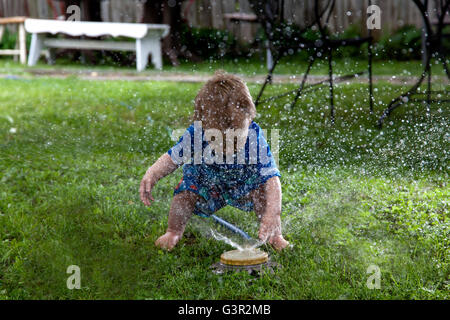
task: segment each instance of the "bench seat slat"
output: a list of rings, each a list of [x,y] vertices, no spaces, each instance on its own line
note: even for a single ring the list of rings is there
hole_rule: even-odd
[[[20,49],[4,49],[0,50],[0,55],[19,55],[20,53]]]
[[[16,17],[12,17],[0,18],[0,25],[9,24],[15,24],[24,23],[24,22],[26,19],[26,17],[22,16],[14,16]]]
[[[128,51],[136,51],[136,46],[135,42],[111,41],[91,40],[69,39],[45,39],[44,42],[45,46],[51,48],[79,49],[107,50]]]

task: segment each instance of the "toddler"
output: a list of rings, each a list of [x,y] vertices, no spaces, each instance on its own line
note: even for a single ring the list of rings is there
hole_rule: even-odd
[[[177,244],[192,213],[202,216],[208,216],[227,205],[233,206],[246,211],[255,211],[260,222],[259,239],[272,245],[275,249],[280,250],[288,245],[281,232],[281,204],[282,198],[280,180],[280,174],[261,129],[253,120],[256,114],[256,110],[247,86],[239,77],[221,72],[217,73],[203,86],[195,99],[194,121],[175,145],[164,154],[147,170],[140,184],[140,198],[148,207],[153,199],[151,192],[156,183],[182,165],[183,177],[175,189],[169,213],[167,232],[156,240],[156,245],[169,251]]]

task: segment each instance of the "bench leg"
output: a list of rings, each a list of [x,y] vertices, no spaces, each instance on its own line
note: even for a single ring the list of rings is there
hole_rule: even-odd
[[[37,62],[40,56],[41,51],[43,47],[44,36],[40,34],[34,33],[33,32],[32,36],[29,55],[28,60],[28,66],[34,66]]]
[[[20,63],[22,64],[26,64],[26,33],[25,28],[23,23],[19,24],[19,41],[20,59]]]
[[[137,71],[141,71],[145,70],[148,60],[148,55],[151,54],[152,58],[152,62],[157,70],[162,70],[162,64],[161,45],[159,39],[144,38],[142,39],[136,39],[136,60]]]
[[[161,43],[159,39],[152,40],[153,44],[152,43],[151,50],[152,62],[156,69],[161,70],[162,70],[162,58],[161,47]]]
[[[48,48],[48,52],[45,53],[48,65],[54,65],[56,60],[56,56],[55,49],[53,48]]]
[[[148,42],[144,39],[137,39],[136,42],[136,67],[138,72],[145,70],[147,64],[149,52],[149,47]]]
[[[16,41],[14,47],[14,49],[16,53],[15,52],[13,55],[13,61],[15,62],[19,61],[19,57],[18,57],[19,55],[17,53],[18,51],[20,54],[19,45],[19,37],[16,37]],[[16,27],[15,24],[14,27]]]

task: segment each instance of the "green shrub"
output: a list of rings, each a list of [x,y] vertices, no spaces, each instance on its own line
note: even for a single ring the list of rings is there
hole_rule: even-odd
[[[280,51],[284,51],[284,55],[294,55],[298,56],[302,60],[307,60],[310,54],[307,50],[303,49],[299,46],[300,39],[305,39],[310,41],[314,41],[320,39],[320,32],[316,30],[309,29],[305,30],[301,29],[298,25],[284,23],[274,27],[272,36],[274,40],[273,43],[273,47]],[[263,42],[266,41],[267,37],[265,33],[261,31],[261,34],[257,36],[259,41]]]
[[[307,60],[309,55],[306,51],[299,48],[299,39],[301,38],[313,42],[321,38],[320,32],[311,28],[302,31],[298,26],[291,24],[283,24],[274,29],[274,39],[279,39],[274,41],[274,46],[278,48],[295,49],[291,52],[301,52],[301,58]],[[362,46],[344,46],[334,50],[333,54],[338,57],[360,57],[365,52],[363,48],[368,46]],[[333,39],[345,39],[362,37],[360,29],[357,25],[352,25],[343,32],[333,36],[328,29],[325,29],[325,34]]]
[[[299,44],[299,38],[305,38],[314,41],[320,37],[320,32],[309,29],[306,32],[298,26],[293,24],[281,24],[274,28],[273,32],[274,46],[276,47],[289,49],[290,48],[297,48]]]
[[[5,30],[3,36],[0,40],[0,49],[14,49],[16,44],[17,36],[17,32],[12,32],[7,29],[9,28],[5,28]],[[29,49],[31,42],[31,34],[27,34],[26,37],[26,44]]]
[[[222,57],[231,52],[236,47],[236,39],[230,32],[211,28],[199,28],[184,26],[181,32],[181,44],[189,50],[202,58],[215,58]]]
[[[368,44],[366,43],[356,46],[343,46],[336,49],[333,54],[337,57],[367,57],[367,48]],[[360,38],[364,37],[358,24],[352,24],[345,30],[337,35],[334,39],[349,39]]]
[[[420,59],[421,55],[421,30],[414,26],[404,26],[392,34],[385,34],[376,45],[375,48],[376,57],[383,59],[392,59],[403,60]]]
[[[17,38],[16,33],[11,33],[6,27],[2,38],[0,40],[0,49],[15,49],[16,39]]]

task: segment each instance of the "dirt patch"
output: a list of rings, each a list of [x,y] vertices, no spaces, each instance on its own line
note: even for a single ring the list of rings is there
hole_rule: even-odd
[[[205,82],[212,77],[212,75],[204,74],[168,72],[142,73],[122,71],[100,71],[78,70],[56,69],[28,69],[25,76],[21,75],[20,78],[46,77],[59,78],[75,77],[86,80],[97,80],[106,81],[111,80],[115,81],[119,80],[126,81],[156,81],[191,82]],[[414,85],[419,77],[409,76],[374,76],[373,79],[375,82],[382,81],[403,85]],[[272,79],[272,83],[278,84],[287,83],[299,83],[303,80],[303,75],[273,75]],[[266,75],[256,75],[254,76],[240,75],[246,82],[261,83],[265,81]],[[367,74],[344,80],[345,83],[368,83],[368,78]],[[328,76],[318,75],[309,75],[306,82],[310,84],[328,80]],[[444,76],[432,76],[432,83],[439,83],[450,84],[448,78]],[[4,78],[11,75],[6,74],[0,74],[0,77]]]

